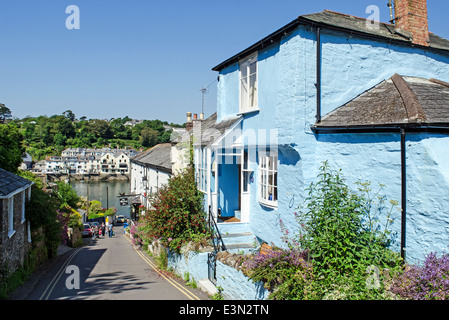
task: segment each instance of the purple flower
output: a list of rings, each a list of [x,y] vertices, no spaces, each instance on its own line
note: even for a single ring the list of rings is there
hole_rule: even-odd
[[[443,254],[442,257],[438,258],[435,253],[430,253],[425,260],[424,265],[420,266],[408,266],[404,273],[395,279],[392,287],[392,291],[405,299],[420,300],[444,300],[449,299],[449,254]]]

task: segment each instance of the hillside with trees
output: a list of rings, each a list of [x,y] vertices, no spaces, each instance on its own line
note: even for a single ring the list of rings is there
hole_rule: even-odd
[[[27,151],[35,161],[39,161],[50,155],[59,155],[65,148],[90,148],[95,147],[100,148],[104,147],[119,148],[131,147],[137,149],[142,148],[147,149],[157,144],[169,142],[172,131],[169,127],[176,128],[180,128],[184,126],[165,121],[157,120],[144,120],[134,125],[128,125],[132,119],[126,116],[122,118],[117,118],[108,120],[102,119],[88,119],[84,116],[77,119],[75,115],[70,109],[59,115],[48,116],[44,115],[36,117],[28,116],[22,119],[15,118],[9,121],[9,125],[14,128],[23,135],[23,144]]]

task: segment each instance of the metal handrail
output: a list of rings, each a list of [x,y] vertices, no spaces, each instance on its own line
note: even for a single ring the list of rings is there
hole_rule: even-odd
[[[215,252],[216,253],[221,250],[226,250],[226,248],[223,240],[214,217],[211,211],[211,206],[209,206],[209,212],[208,223],[210,228],[212,232],[212,240]],[[217,243],[215,243],[215,239],[218,239]],[[220,245],[221,242],[221,247]]]

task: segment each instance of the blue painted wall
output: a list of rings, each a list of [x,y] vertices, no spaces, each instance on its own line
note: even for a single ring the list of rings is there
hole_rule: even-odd
[[[389,199],[400,201],[400,136],[392,134],[371,135],[314,135],[309,128],[315,123],[316,103],[316,33],[309,27],[298,27],[278,43],[258,52],[258,96],[260,112],[244,116],[241,130],[278,129],[278,143],[285,148],[279,151],[278,184],[278,207],[274,209],[265,208],[257,201],[257,150],[253,149],[251,166],[255,168],[254,181],[251,185],[251,206],[250,225],[255,234],[266,241],[281,245],[280,219],[292,231],[297,229],[293,214],[299,205],[304,205],[305,190],[316,177],[320,166],[326,159],[334,168],[340,168],[350,184],[360,179],[372,181],[373,187],[379,183],[386,185],[385,192]],[[396,73],[403,75],[438,79],[449,82],[449,56],[432,53],[422,49],[388,44],[323,30],[322,36],[322,116]],[[421,261],[426,251],[446,249],[449,223],[448,183],[449,169],[443,159],[449,155],[446,136],[420,134],[408,138],[407,146],[408,210],[410,219],[407,223],[407,259]],[[220,72],[220,80],[218,84],[217,107],[218,121],[236,115],[239,111],[239,66],[235,64]],[[393,226],[399,230],[400,222],[398,218]]]

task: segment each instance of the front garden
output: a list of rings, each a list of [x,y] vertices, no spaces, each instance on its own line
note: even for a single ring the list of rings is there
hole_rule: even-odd
[[[401,299],[424,300],[449,299],[449,254],[444,253],[439,257],[434,253],[428,254],[423,265],[407,265],[398,254],[390,249],[392,238],[391,231],[394,215],[399,213],[396,202],[387,200],[381,194],[382,186],[374,193],[369,183],[359,183],[357,192],[351,191],[339,171],[333,170],[324,162],[316,181],[308,187],[309,195],[305,205],[294,213],[297,223],[297,230],[292,233],[283,227],[282,221],[284,248],[273,247],[268,252],[232,257],[232,267],[256,283],[261,283],[270,291],[269,299],[284,300],[372,300]],[[169,183],[154,196],[152,208],[148,208],[137,225],[130,230],[135,244],[146,246],[154,242],[159,243],[172,252],[185,252],[189,250],[197,250],[210,244],[210,232],[207,227],[206,215],[203,209],[202,196],[196,187],[193,168],[189,168],[185,172],[170,179]]]

